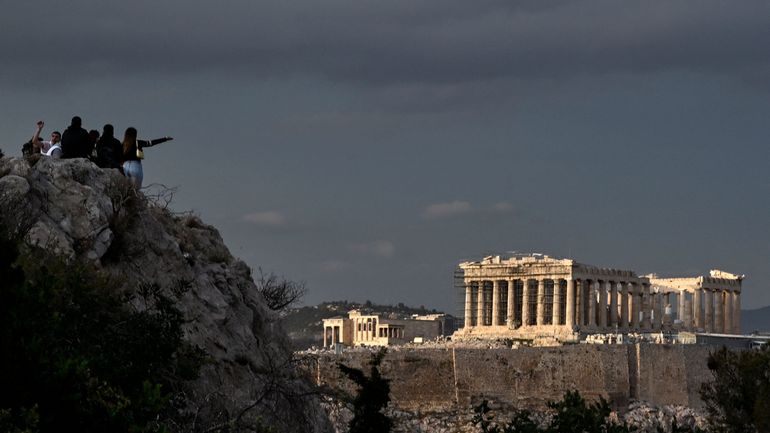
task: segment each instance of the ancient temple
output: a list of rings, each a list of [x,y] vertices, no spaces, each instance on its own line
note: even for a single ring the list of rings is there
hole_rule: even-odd
[[[346,346],[382,346],[399,345],[416,341],[429,341],[437,337],[450,334],[454,329],[454,317],[444,314],[414,315],[408,318],[404,317],[399,318],[376,313],[366,313],[356,310],[350,310],[347,317],[339,316],[323,320],[323,347],[333,347],[339,343]]]
[[[634,271],[598,267],[579,263],[570,259],[559,259],[534,254],[516,256],[504,259],[499,256],[489,256],[479,261],[465,262],[459,265],[458,277],[464,294],[464,327],[456,333],[455,337],[507,337],[524,339],[551,336],[558,339],[570,339],[581,333],[685,331],[736,334],[740,332],[740,298],[742,277],[713,269],[708,276],[676,278],[664,278],[653,275],[638,276]]]

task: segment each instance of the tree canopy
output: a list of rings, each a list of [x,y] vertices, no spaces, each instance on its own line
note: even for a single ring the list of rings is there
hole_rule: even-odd
[[[708,366],[713,375],[713,380],[704,384],[701,389],[701,395],[709,414],[709,419],[714,431],[721,432],[749,433],[770,431],[770,349],[766,345],[762,349],[734,351],[723,348],[709,355]]]
[[[0,431],[33,432],[143,432],[164,431],[176,387],[185,380],[195,378],[203,360],[202,352],[182,341],[182,315],[157,285],[144,285],[131,295],[117,292],[113,283],[87,265],[73,261],[68,262],[36,249],[20,252],[18,240],[0,234],[0,390]],[[140,311],[127,307],[135,296],[142,297],[146,309]]]

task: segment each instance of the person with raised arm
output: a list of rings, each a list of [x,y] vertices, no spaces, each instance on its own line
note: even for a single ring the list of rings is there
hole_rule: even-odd
[[[136,128],[128,127],[125,132],[123,142],[123,154],[122,163],[125,176],[133,183],[136,188],[141,188],[143,179],[143,171],[141,161],[144,157],[143,149],[149,147],[168,141],[173,140],[173,138],[168,136],[152,140],[141,140],[137,139],[137,132]]]
[[[36,123],[36,129],[32,139],[33,149],[33,153],[38,153],[55,158],[61,158],[62,154],[62,149],[60,144],[61,140],[61,133],[57,131],[52,132],[51,139],[50,141],[40,141],[40,134],[44,126],[44,121],[41,120]]]

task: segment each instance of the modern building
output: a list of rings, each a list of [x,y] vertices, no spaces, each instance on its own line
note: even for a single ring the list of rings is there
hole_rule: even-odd
[[[580,334],[618,332],[657,332],[665,330],[738,334],[740,330],[740,305],[741,283],[744,277],[713,269],[708,276],[677,278],[662,278],[655,275],[641,276],[630,270],[611,269],[578,263],[571,259],[558,259],[538,254],[514,256],[506,259],[496,256],[488,256],[479,261],[462,262],[456,275],[464,296],[464,326],[454,334],[455,338],[480,337],[533,339],[543,337],[551,337],[561,340],[576,340]]]

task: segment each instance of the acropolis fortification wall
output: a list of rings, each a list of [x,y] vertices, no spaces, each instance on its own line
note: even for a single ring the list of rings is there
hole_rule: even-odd
[[[560,400],[567,390],[578,390],[584,397],[595,398],[601,396],[611,401],[614,407],[622,409],[632,400],[643,400],[655,405],[681,405],[697,408],[703,407],[698,394],[701,383],[711,378],[706,363],[709,352],[713,347],[693,345],[632,344],[628,345],[588,345],[582,344],[556,347],[525,347],[514,349],[448,348],[444,349],[401,349],[388,352],[380,368],[383,375],[390,380],[392,404],[396,409],[414,412],[444,412],[468,409],[486,399],[502,406],[536,409],[543,409],[548,401]],[[317,383],[354,393],[355,385],[340,374],[337,364],[341,363],[362,369],[368,374],[371,354],[363,351],[348,351],[338,355],[328,352],[304,355],[306,367]]]

